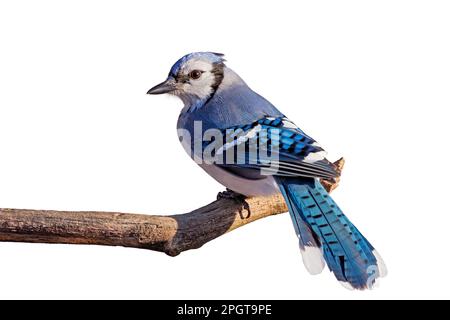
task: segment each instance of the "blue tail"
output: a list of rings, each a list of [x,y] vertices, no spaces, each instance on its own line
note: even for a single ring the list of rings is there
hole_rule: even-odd
[[[361,289],[372,288],[377,278],[384,276],[386,272],[385,266],[380,257],[371,245],[342,212],[317,179],[307,178],[293,178],[277,177],[278,184],[288,206],[295,229],[298,235],[305,265],[311,273],[319,273],[323,267],[323,259],[339,281],[349,288]]]

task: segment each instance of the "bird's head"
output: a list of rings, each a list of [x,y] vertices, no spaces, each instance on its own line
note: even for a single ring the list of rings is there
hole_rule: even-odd
[[[147,94],[161,94],[168,93],[178,96],[187,105],[194,104],[200,101],[206,101],[216,91],[223,79],[225,66],[224,61],[223,54],[208,52],[194,52],[186,55],[179,59],[172,67],[166,80],[150,89]]]

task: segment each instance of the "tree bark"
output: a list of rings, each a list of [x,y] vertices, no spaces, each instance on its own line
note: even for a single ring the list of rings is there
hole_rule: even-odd
[[[163,216],[109,212],[93,212],[85,211],[81,212],[42,210],[12,209],[0,209],[0,241],[19,242],[45,243],[84,244],[119,246],[148,249],[164,252],[173,257],[186,250],[198,248],[204,244],[232,230],[262,218],[286,212],[287,208],[281,194],[268,197],[254,197],[245,199],[245,203],[231,199],[222,198],[191,212],[177,215]],[[325,188],[330,191],[337,187],[339,179],[331,181],[321,181]],[[344,162],[342,158],[335,162],[337,169],[341,172]]]

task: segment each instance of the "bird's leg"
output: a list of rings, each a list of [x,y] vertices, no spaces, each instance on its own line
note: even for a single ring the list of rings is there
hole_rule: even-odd
[[[242,207],[239,210],[239,212],[241,219],[248,219],[250,216],[250,209],[249,205],[246,201],[247,196],[238,193],[230,189],[226,188],[226,191],[220,192],[217,195],[217,200],[224,199],[229,199],[234,201]],[[243,215],[243,210],[245,210],[248,212],[246,216]]]

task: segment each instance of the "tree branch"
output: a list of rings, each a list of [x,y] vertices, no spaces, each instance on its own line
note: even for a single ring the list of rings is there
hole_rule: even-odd
[[[243,203],[232,199],[219,199],[205,206],[188,213],[177,215],[164,216],[118,213],[114,212],[83,212],[17,209],[0,209],[0,241],[42,243],[87,244],[132,247],[161,251],[171,256],[175,256],[186,250],[198,248],[204,244],[232,230],[262,218],[286,212],[287,208],[281,195],[248,198],[244,201],[249,205],[244,208]],[[339,179],[332,181],[320,181],[329,192],[337,187]],[[342,158],[334,163],[340,172],[345,164]]]

